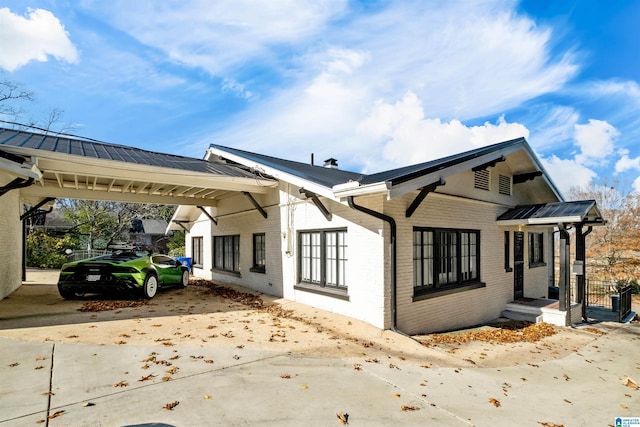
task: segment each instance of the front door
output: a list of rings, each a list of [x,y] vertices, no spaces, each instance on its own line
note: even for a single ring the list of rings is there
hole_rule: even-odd
[[[514,300],[516,300],[523,297],[524,279],[524,232],[514,232]]]

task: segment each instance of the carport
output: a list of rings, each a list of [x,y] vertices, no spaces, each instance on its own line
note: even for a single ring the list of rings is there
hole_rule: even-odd
[[[4,244],[0,251],[0,275],[4,280],[0,282],[0,300],[20,286],[22,277],[23,235],[21,223],[29,213],[23,206],[43,208],[58,198],[63,198],[196,206],[202,208],[216,206],[218,200],[240,193],[247,195],[266,193],[268,189],[276,186],[277,182],[252,170],[234,165],[210,162],[200,159],[151,151],[63,134],[17,130],[0,127],[0,239]]]

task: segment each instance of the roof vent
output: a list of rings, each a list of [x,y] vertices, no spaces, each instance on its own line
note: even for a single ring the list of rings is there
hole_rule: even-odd
[[[338,169],[338,163],[337,159],[333,158],[330,158],[326,160],[325,160],[324,168]]]

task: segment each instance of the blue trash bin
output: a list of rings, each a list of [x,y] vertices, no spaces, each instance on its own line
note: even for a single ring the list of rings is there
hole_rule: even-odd
[[[192,258],[190,257],[176,257],[175,259],[179,261],[188,268],[188,271],[191,272],[192,270]]]

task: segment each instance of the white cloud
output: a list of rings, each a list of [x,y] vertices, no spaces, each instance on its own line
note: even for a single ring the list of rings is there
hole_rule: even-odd
[[[635,169],[640,170],[640,156],[633,158],[629,158],[629,151],[625,149],[620,149],[619,154],[621,155],[620,159],[616,162],[615,167],[615,172],[619,173]]]
[[[178,0],[158,2],[132,2],[128,0],[119,0],[107,2],[86,2],[85,7],[120,30],[130,34],[141,42],[165,52],[171,59],[189,66],[200,67],[214,75],[233,78],[231,70],[246,65],[249,60],[257,60],[272,63],[274,52],[269,49],[274,45],[286,46],[308,41],[310,36],[321,33],[326,29],[327,21],[339,16],[345,11],[346,1],[287,0],[272,2],[241,0],[224,0],[212,2],[208,0]]]
[[[58,60],[74,63],[78,62],[78,53],[62,23],[49,11],[41,9],[29,9],[26,17],[12,13],[8,8],[0,8],[0,40],[2,44],[0,59],[0,67],[8,71],[13,71],[27,64],[32,60],[46,62],[51,55]]]
[[[586,88],[590,92],[592,96],[606,97],[620,95],[627,97],[640,103],[640,86],[636,81],[622,80],[606,80],[604,81],[598,81],[590,83]]]
[[[211,136],[216,143],[284,155],[288,158],[307,158],[310,151],[349,160],[350,165],[373,165],[373,158],[381,159],[387,142],[393,141],[386,152],[390,160],[395,146],[424,147],[426,138],[438,137],[444,144],[432,143],[434,156],[529,134],[524,126],[499,122],[470,128],[464,124],[464,120],[501,114],[519,103],[559,89],[575,74],[577,67],[570,55],[551,57],[551,30],[536,27],[532,20],[515,14],[513,2],[497,0],[480,2],[402,2],[386,4],[374,12],[353,18],[347,13],[343,23],[325,31],[330,19],[343,12],[342,5],[311,24],[313,30],[302,33],[306,40],[298,46],[294,37],[288,39],[294,59],[275,66],[287,79],[286,88],[266,94],[246,85],[260,100],[228,122],[225,129]],[[234,47],[224,38],[207,43],[219,43],[218,48],[225,50]],[[389,109],[394,110],[385,122],[371,124]],[[244,55],[263,55],[263,51],[244,50]],[[383,126],[394,131],[383,138]],[[218,68],[216,72],[231,73],[231,68]],[[369,123],[370,131],[363,132],[363,123]],[[415,101],[403,98],[410,93],[414,95]],[[254,63],[248,58],[245,66]],[[248,33],[238,33],[241,39]]]
[[[632,184],[632,187],[634,191],[640,194],[640,176],[634,180]]]
[[[476,148],[520,137],[528,137],[529,133],[525,126],[517,123],[507,123],[504,117],[500,117],[497,124],[485,123],[481,126],[468,127],[458,120],[444,122],[439,119],[428,119],[424,117],[424,112],[420,101],[414,93],[408,92],[404,98],[393,105],[377,101],[370,115],[359,124],[358,129],[360,135],[383,146],[382,157],[375,150],[373,155],[368,156],[366,170],[373,172],[414,163],[418,163],[443,157]]]
[[[580,187],[585,188],[597,177],[597,173],[576,160],[568,159],[561,159],[554,155],[549,158],[542,158],[540,159],[544,167],[551,177],[551,178],[563,195],[569,195],[569,190],[573,187]]]
[[[541,152],[548,150],[557,151],[561,145],[572,145],[575,132],[575,126],[578,122],[580,117],[579,113],[573,107],[563,106],[553,106],[550,110],[546,111],[541,119],[535,121],[535,114],[533,114],[535,125],[531,130],[531,137],[529,141],[533,148]]]
[[[584,125],[575,124],[575,144],[580,148],[581,152],[576,156],[576,160],[580,162],[590,163],[594,161],[604,160],[614,152],[614,142],[621,133],[615,127],[605,121],[592,119],[589,119],[589,123]]]

